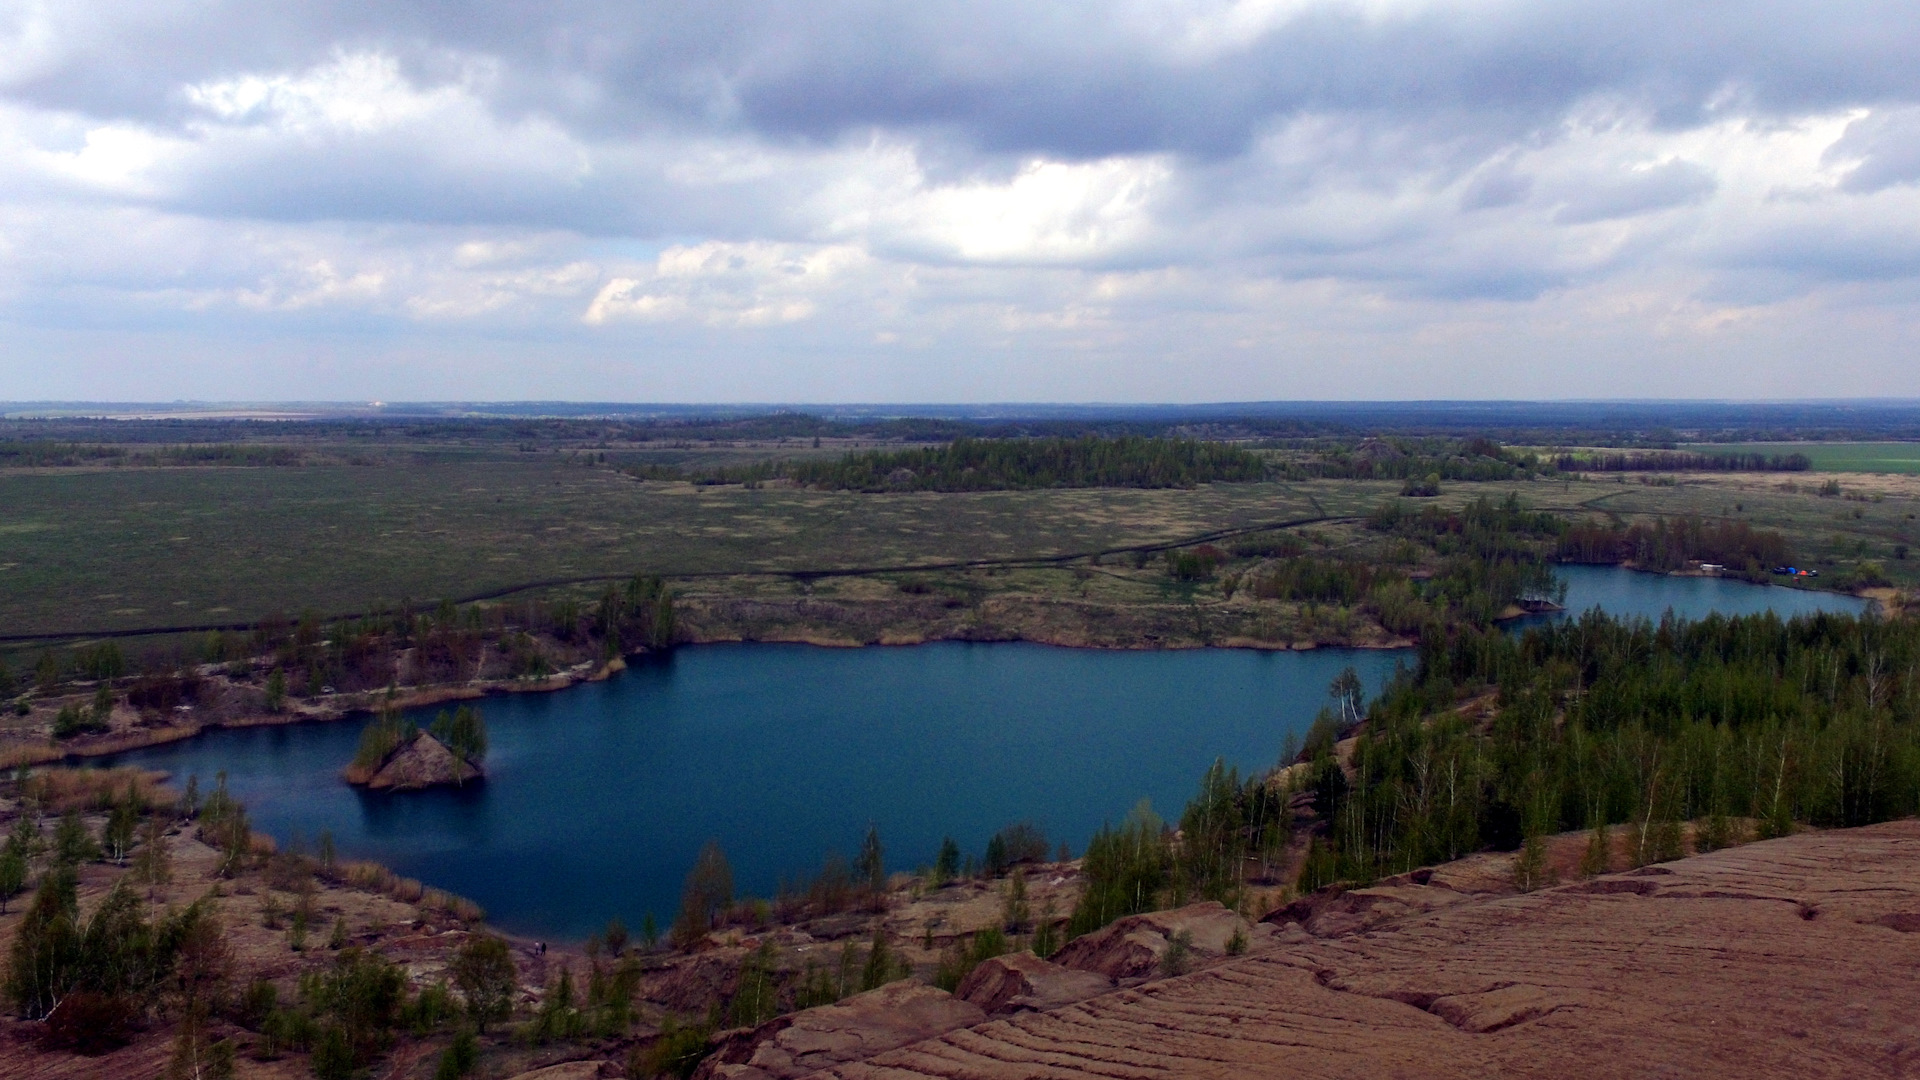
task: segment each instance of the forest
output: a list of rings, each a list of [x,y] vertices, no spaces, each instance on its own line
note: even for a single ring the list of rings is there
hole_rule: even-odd
[[[1554,462],[1560,472],[1687,471],[1740,472],[1786,472],[1805,471],[1811,468],[1811,460],[1806,454],[1704,453],[1659,451],[1655,452],[1576,455],[1571,453],[1558,455]]]
[[[205,707],[222,694],[239,693],[248,707],[272,713],[286,712],[290,699],[371,692],[489,677],[538,680],[581,662],[603,663],[640,648],[661,649],[676,639],[673,591],[658,577],[641,574],[603,590],[597,603],[535,598],[493,604],[457,606],[447,600],[421,611],[408,603],[383,611],[332,620],[311,612],[294,619],[272,614],[247,631],[209,631],[190,648],[149,650],[130,659],[112,639],[67,652],[42,651],[33,668],[16,673],[0,663],[0,699],[20,694],[13,706],[25,707],[31,695],[50,696],[75,681],[96,683],[92,704],[68,703],[55,718],[52,733],[56,741],[105,730],[116,699],[116,679],[127,703],[147,715],[164,716],[179,706]],[[224,681],[201,674],[202,664],[223,665]]]
[[[1717,563],[1760,579],[1768,569],[1786,562],[1790,556],[1784,537],[1778,532],[1756,528],[1743,521],[1706,522],[1696,516],[1672,519],[1663,518],[1629,525],[1589,521],[1570,525],[1560,537],[1556,555],[1563,562],[1616,564],[1627,561],[1649,571],[1670,571],[1684,567],[1689,560]]]
[[[1316,810],[1329,829],[1314,846],[1302,888],[1399,872],[1485,848],[1520,850],[1548,834],[1588,828],[1602,845],[1610,827],[1626,825],[1637,865],[1682,855],[1682,823],[1695,822],[1694,846],[1700,850],[1732,844],[1750,827],[1763,836],[1784,835],[1798,823],[1853,827],[1914,813],[1920,790],[1920,630],[1910,621],[1823,615],[1784,622],[1772,615],[1651,622],[1592,613],[1515,634],[1463,625],[1421,640],[1418,665],[1398,678],[1368,710],[1353,751],[1351,780],[1333,758],[1340,718],[1324,715],[1305,749]]]
[[[777,479],[820,490],[956,492],[1095,487],[1184,488],[1206,483],[1264,480],[1269,472],[1262,456],[1230,444],[1177,438],[1126,436],[1107,438],[1086,436],[1007,439],[959,438],[944,445],[893,450],[855,451],[835,460],[805,459],[765,461],[689,473],[663,466],[630,466],[626,471],[640,479],[690,479],[697,483],[756,483]]]

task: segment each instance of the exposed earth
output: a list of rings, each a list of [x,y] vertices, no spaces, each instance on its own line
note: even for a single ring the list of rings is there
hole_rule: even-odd
[[[1912,1076],[1920,1065],[1920,820],[1849,830],[1814,831],[1581,880],[1576,869],[1587,835],[1552,837],[1547,864],[1562,885],[1517,894],[1512,855],[1488,852],[1356,889],[1248,900],[1259,921],[1210,902],[1125,918],[1042,957],[1019,951],[979,963],[950,994],[929,984],[944,956],[1001,918],[1010,880],[967,879],[935,888],[901,874],[874,903],[783,919],[779,910],[716,930],[688,948],[642,952],[633,1027],[613,1036],[532,1043],[505,1027],[488,1040],[478,1077],[493,1080],[564,1066],[538,1080],[649,1075],[649,1050],[679,1018],[700,1017],[740,992],[749,963],[791,974],[841,964],[876,934],[894,943],[900,979],[829,1004],[710,1034],[698,1075],[729,1080],[838,1078],[1473,1076]],[[302,974],[328,968],[347,946],[371,949],[400,964],[416,991],[443,978],[450,955],[476,931],[471,906],[365,864],[334,864],[257,847],[255,857],[228,877],[194,823],[173,822],[171,882],[141,887],[154,910],[209,896],[236,957],[235,985],[270,979],[289,1001]],[[0,1076],[162,1076],[171,1051],[173,1022],[158,1015],[105,1057],[45,1049],[38,1024],[0,1020]],[[581,974],[595,963],[577,950],[513,941],[519,1016],[529,1016],[562,966]],[[49,815],[139,782],[162,809],[169,798],[151,776],[54,772],[43,773]],[[1044,921],[1064,915],[1080,888],[1077,863],[1031,864],[1021,878]],[[399,1039],[372,1075],[426,1079],[451,1034],[447,1029]],[[217,1033],[238,1045],[237,1076],[307,1076],[304,1054],[262,1055],[253,1032],[222,1020]],[[89,911],[127,868],[94,861],[81,870],[81,907]],[[0,941],[18,925],[25,898],[0,917]],[[0,820],[19,811],[0,799]]]
[[[1920,822],[1904,821],[1854,830],[1806,833],[1520,895],[1488,892],[1485,873],[1448,867],[1353,892],[1309,898],[1268,916],[1246,957],[1228,959],[1194,941],[1200,971],[1111,990],[1064,1007],[1029,1009],[1002,999],[999,1015],[866,1056],[856,1053],[812,1073],[713,1063],[708,1074],[746,1080],[793,1075],[853,1078],[1493,1076],[1912,1076],[1920,1059]],[[1136,927],[1106,935],[1109,949],[1073,946],[1055,957],[1082,967],[1110,966],[1129,935],[1146,940]]]

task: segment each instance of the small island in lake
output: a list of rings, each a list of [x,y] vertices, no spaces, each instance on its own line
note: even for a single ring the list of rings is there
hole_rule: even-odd
[[[416,790],[439,786],[458,786],[485,778],[482,766],[487,746],[486,727],[477,709],[465,705],[452,712],[442,711],[427,731],[388,713],[371,722],[362,734],[354,760],[341,774],[348,783],[376,790]]]

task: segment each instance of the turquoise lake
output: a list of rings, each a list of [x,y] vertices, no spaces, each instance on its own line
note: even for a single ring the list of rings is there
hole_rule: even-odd
[[[1274,765],[1289,736],[1304,733],[1340,670],[1352,665],[1372,693],[1410,656],[1406,652],[1332,649],[1279,653],[1244,650],[1093,651],[1024,644],[943,643],[903,648],[836,649],[770,644],[694,646],[642,661],[609,680],[556,693],[493,697],[482,703],[492,742],[486,783],[464,790],[379,795],[350,789],[336,775],[353,754],[361,724],[345,723],[214,731],[193,741],[124,754],[113,761],[199,777],[204,791],[221,770],[260,828],[284,843],[330,831],[343,855],[370,859],[475,900],[505,929],[560,938],[583,937],[617,914],[635,928],[649,911],[664,925],[673,915],[682,878],[702,843],[715,839],[728,854],[741,892],[770,895],[781,879],[816,869],[830,850],[850,856],[869,825],[878,826],[892,869],[929,863],[945,835],[978,854],[993,830],[1028,819],[1077,852],[1104,820],[1117,820],[1144,797],[1165,815],[1176,815],[1206,767],[1218,756],[1245,771]],[[1660,577],[1607,568],[1567,567],[1569,611],[1598,606],[1619,614],[1861,611],[1866,603],[1847,597],[1712,579]]]

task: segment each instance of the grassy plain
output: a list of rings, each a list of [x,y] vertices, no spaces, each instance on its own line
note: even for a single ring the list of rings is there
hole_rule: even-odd
[[[1857,442],[1853,443],[1757,443],[1703,446],[1698,448],[1706,452],[1781,454],[1797,453],[1806,455],[1811,461],[1813,471],[1835,472],[1920,474],[1920,442]]]
[[[1088,489],[950,494],[876,494],[638,481],[570,454],[457,451],[367,464],[268,468],[53,468],[0,471],[0,635],[47,634],[255,620],[274,611],[344,613],[565,579],[649,572],[682,579],[684,589],[710,594],[836,588],[827,581],[774,582],[746,575],[1028,560],[1183,541],[1212,532],[1306,518],[1359,516],[1398,493],[1395,482],[1226,483],[1183,490]],[[1919,534],[1920,476],[1863,477],[1843,484],[1842,497],[1821,497],[1803,474],[1711,474],[1445,485],[1443,505],[1516,490],[1528,505],[1579,514],[1729,516],[1786,532],[1802,564],[1843,568],[1864,560],[1878,560],[1898,584],[1913,584],[1920,559],[1895,558]],[[1084,574],[991,575],[973,570],[970,590],[1164,597],[1165,589],[1107,579],[1152,577],[1121,569],[1092,584]],[[1320,527],[1329,543],[1350,542],[1351,525]]]
[[[37,470],[0,475],[0,584],[9,599],[0,612],[0,634],[38,633],[252,619],[271,611],[350,611],[409,598],[422,602],[556,578],[653,572],[668,575],[810,570],[1037,557],[1178,539],[1214,530],[1324,514],[1362,514],[1391,485],[1230,485],[1192,490],[1096,490],[882,495],[636,481],[611,471],[550,460],[449,460],[431,465],[241,469]]]

